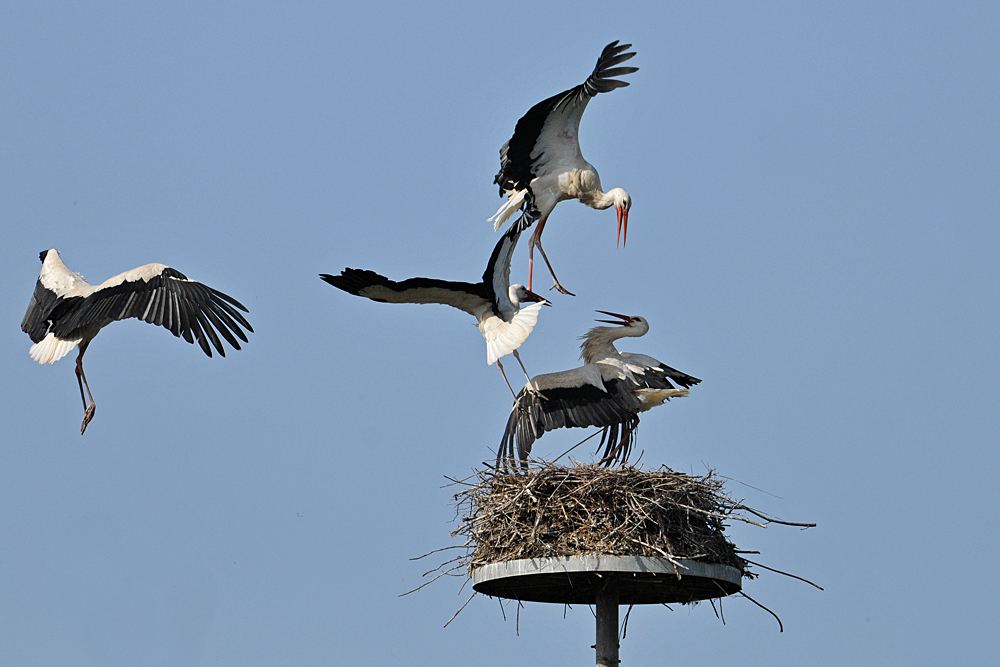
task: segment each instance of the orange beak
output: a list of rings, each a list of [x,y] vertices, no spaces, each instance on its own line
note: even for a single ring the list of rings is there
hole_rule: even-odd
[[[616,206],[618,221],[618,236],[622,246],[624,249],[627,239],[628,211],[621,207]],[[618,246],[618,242],[616,240],[616,247]]]

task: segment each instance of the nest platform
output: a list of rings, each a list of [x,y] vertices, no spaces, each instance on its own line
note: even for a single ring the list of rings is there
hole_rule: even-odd
[[[545,464],[525,472],[502,469],[481,470],[456,497],[463,525],[453,534],[466,537],[467,556],[462,560],[477,592],[525,601],[579,603],[592,602],[595,591],[614,578],[624,604],[691,602],[738,593],[742,579],[754,576],[724,532],[728,520],[746,521],[739,512],[745,508],[722,492],[722,482],[710,473],[698,477],[664,468],[645,470],[632,466],[610,469],[594,465],[561,466]]]
[[[588,555],[506,561],[483,565],[472,572],[473,589],[489,596],[526,601],[571,604],[596,604],[601,593],[611,588],[617,589],[618,604],[630,605],[672,603],[688,603],[731,595],[741,590],[742,572],[732,566],[681,559],[673,561],[664,558],[641,556]]]
[[[742,580],[757,577],[724,532],[733,520],[759,526],[774,522],[803,527],[816,525],[785,522],[770,518],[727,496],[722,481],[710,472],[700,477],[662,468],[647,471],[633,465],[610,469],[594,465],[559,466],[543,463],[525,471],[494,467],[478,471],[471,477],[454,483],[465,487],[454,495],[461,524],[451,535],[464,538],[464,544],[451,546],[465,551],[426,573],[438,578],[464,570],[472,581],[474,593],[526,602],[595,605],[597,666],[619,667],[619,605],[690,603],[742,593]]]

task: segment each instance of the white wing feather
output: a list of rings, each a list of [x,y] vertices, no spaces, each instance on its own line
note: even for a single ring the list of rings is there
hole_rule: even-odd
[[[29,351],[31,358],[41,364],[52,364],[68,354],[81,342],[82,338],[72,339],[64,339],[58,338],[52,333],[48,333],[40,342],[32,345]]]
[[[543,304],[538,302],[523,307],[515,314],[510,322],[505,322],[497,317],[490,317],[480,321],[479,328],[487,344],[487,363],[492,364],[504,356],[511,353],[523,343],[531,332],[537,321],[539,311]]]

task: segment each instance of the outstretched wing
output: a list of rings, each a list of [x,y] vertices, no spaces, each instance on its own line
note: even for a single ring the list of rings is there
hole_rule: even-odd
[[[236,349],[241,349],[237,339],[249,342],[241,327],[252,333],[252,327],[239,311],[248,312],[244,306],[230,296],[188,278],[178,271],[160,264],[150,264],[112,278],[84,296],[57,298],[48,316],[53,335],[66,339],[83,326],[133,318],[163,327],[190,343],[196,340],[207,356],[212,357],[210,342],[222,357],[225,352],[216,330]],[[30,335],[40,331],[40,325],[36,325]],[[39,302],[39,312],[45,307]]]
[[[560,428],[606,427],[628,423],[634,419],[640,407],[638,399],[628,390],[624,382],[614,380],[604,382],[604,390],[587,382],[573,386],[545,388],[544,384],[535,383],[541,389],[538,393],[522,390],[517,397],[501,441],[498,459],[506,457],[512,458],[516,442],[518,458],[525,463],[535,440],[541,437],[545,432]],[[533,382],[543,378],[539,375]]]
[[[621,358],[643,387],[657,389],[671,389],[675,387],[670,380],[685,388],[689,388],[700,383],[700,379],[681,372],[647,355],[630,353],[620,353]]]
[[[517,123],[513,135],[500,150],[501,166],[494,182],[499,186],[501,198],[506,192],[526,189],[534,177],[543,172],[546,164],[582,158],[578,141],[578,130],[581,117],[590,99],[597,94],[628,86],[628,82],[612,78],[638,71],[636,67],[615,67],[635,56],[634,52],[625,53],[631,44],[619,45],[617,40],[604,48],[594,70],[584,83],[549,98],[533,106]]]
[[[424,278],[412,278],[398,283],[372,271],[346,268],[339,275],[319,274],[322,280],[346,292],[381,302],[423,304],[432,303],[448,305],[462,310],[475,316],[484,306],[488,306],[489,300],[486,285]]]

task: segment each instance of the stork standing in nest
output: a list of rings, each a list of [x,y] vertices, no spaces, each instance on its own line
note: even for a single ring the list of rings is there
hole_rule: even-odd
[[[700,383],[700,379],[678,371],[647,355],[618,352],[613,342],[624,337],[641,337],[649,331],[649,325],[645,318],[598,311],[619,319],[597,321],[618,326],[592,328],[583,338],[581,357],[585,363],[577,369],[534,376],[529,383],[533,390],[523,390],[517,396],[502,439],[497,460],[499,466],[504,459],[513,460],[515,443],[522,466],[526,466],[533,443],[546,432],[559,428],[599,426],[605,429],[601,445],[607,444],[601,463],[626,462],[634,439],[633,434],[640,420],[638,415],[672,398],[688,396],[688,388]],[[683,387],[677,389],[671,381]]]
[[[637,67],[615,67],[635,56],[635,52],[626,52],[632,44],[619,45],[617,40],[604,48],[592,73],[585,82],[536,104],[517,122],[513,136],[500,148],[501,165],[495,181],[506,200],[491,220],[495,221],[495,231],[517,210],[522,209],[529,225],[538,220],[538,225],[529,242],[529,290],[532,286],[534,246],[538,246],[553,278],[553,288],[565,294],[573,295],[560,284],[541,244],[541,236],[549,216],[559,201],[575,198],[589,207],[602,210],[615,206],[618,216],[618,236],[623,246],[627,238],[628,213],[632,204],[630,196],[621,187],[604,192],[597,170],[583,158],[578,139],[580,120],[591,98],[601,93],[628,86],[628,82],[611,78],[638,71]]]
[[[163,327],[190,343],[197,341],[207,356],[212,357],[210,342],[223,357],[225,352],[215,329],[236,349],[241,349],[237,339],[249,342],[241,327],[253,333],[249,323],[237,309],[248,312],[244,306],[231,297],[200,283],[191,280],[178,271],[162,264],[149,264],[120,274],[99,285],[91,285],[79,274],[72,271],[63,263],[57,250],[51,249],[40,253],[42,268],[21,327],[34,343],[29,352],[32,358],[42,364],[52,364],[79,346],[76,373],[85,410],[81,430],[82,435],[95,414],[96,406],[83,370],[83,357],[90,343],[102,328],[115,321],[134,318]]]

